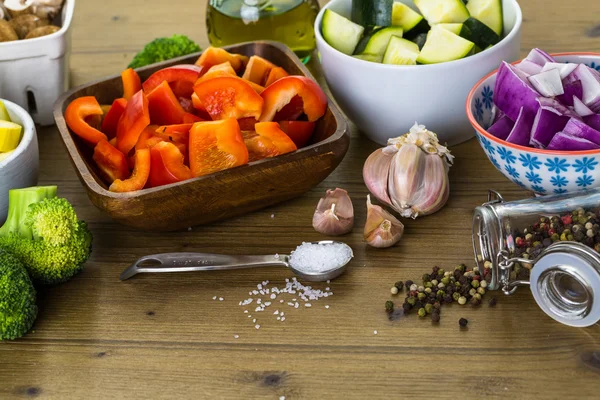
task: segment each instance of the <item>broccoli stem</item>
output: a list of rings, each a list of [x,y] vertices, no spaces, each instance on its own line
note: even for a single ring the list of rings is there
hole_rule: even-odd
[[[33,231],[23,223],[26,212],[31,204],[37,203],[45,199],[56,197],[57,191],[57,186],[38,186],[20,189],[13,189],[9,191],[9,204],[7,220],[0,229],[0,237],[8,235],[10,233],[18,233],[20,237],[33,239]]]

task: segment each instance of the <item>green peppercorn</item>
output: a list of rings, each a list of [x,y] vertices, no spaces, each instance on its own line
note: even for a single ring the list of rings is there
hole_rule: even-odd
[[[450,281],[450,278],[449,277],[445,277],[441,280],[441,284],[442,283],[445,285],[449,285]]]
[[[454,269],[459,271],[461,272],[464,272],[466,270],[466,266],[465,264],[461,264],[459,265]]]
[[[462,286],[460,282],[458,281],[456,282],[455,283],[455,287],[460,288]]]
[[[471,286],[474,288],[478,288],[480,284],[478,280],[474,280],[471,282]]]
[[[416,302],[416,298],[412,296],[411,296],[406,299],[406,302],[412,306],[414,306]]]
[[[427,314],[430,314],[433,308],[433,305],[428,303],[429,304],[426,304],[424,308]]]
[[[391,301],[386,301],[385,305],[385,309],[387,311],[385,312],[392,313],[394,309],[394,303]]]
[[[460,297],[461,297],[459,292],[454,292],[452,296],[452,297],[454,301],[458,301]]]
[[[470,297],[471,296],[474,296],[477,292],[478,291],[474,288],[471,288],[469,292]]]
[[[418,286],[417,290],[420,292],[423,292],[425,288],[424,286]]]
[[[437,286],[439,282],[438,281],[437,279],[433,279],[432,281],[431,279],[431,283],[433,286]]]
[[[477,290],[477,293],[481,295],[484,295],[486,291],[485,290],[483,287],[479,287]]]
[[[418,293],[418,296],[417,296],[419,300],[424,300],[427,296],[426,294],[421,292],[422,293]]]
[[[467,300],[466,297],[462,296],[460,296],[458,300],[458,302],[461,306],[462,305],[466,304]]]
[[[422,318],[426,316],[427,314],[425,308],[420,308],[418,311],[418,316]]]
[[[432,288],[433,286],[434,285],[430,282],[426,282],[424,285],[425,288]]]
[[[438,271],[438,275],[444,275],[445,271],[444,269],[440,268]]]
[[[488,283],[486,280],[481,280],[483,281],[480,281],[480,287],[485,289],[486,287],[487,289]]]
[[[438,290],[436,294],[436,295],[438,298],[440,297],[444,298],[443,297],[446,293],[442,290]]]
[[[424,292],[428,294],[432,293],[432,288],[428,287],[426,288],[425,288]]]
[[[472,297],[469,302],[470,302],[471,305],[477,306],[481,304],[481,300],[476,297]]]
[[[558,233],[554,233],[551,237],[551,240],[554,242],[558,241],[560,238],[559,234]]]
[[[478,293],[476,293],[473,297],[478,299],[480,300],[482,299],[482,295]]]
[[[428,274],[424,274],[422,277],[422,281],[425,283],[431,281],[431,276]]]

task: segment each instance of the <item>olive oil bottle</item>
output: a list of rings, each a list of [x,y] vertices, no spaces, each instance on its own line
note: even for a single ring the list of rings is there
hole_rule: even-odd
[[[209,0],[207,8],[207,25],[208,35],[211,45],[219,47],[241,42],[256,40],[273,40],[286,43],[303,61],[307,62],[316,44],[313,27],[319,8],[317,0]]]

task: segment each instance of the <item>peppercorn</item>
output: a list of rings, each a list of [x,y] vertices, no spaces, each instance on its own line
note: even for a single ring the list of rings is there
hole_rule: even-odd
[[[465,271],[466,270],[466,266],[465,264],[461,264],[459,265],[454,269],[460,271],[461,273]]]
[[[410,288],[413,284],[414,282],[410,280],[407,280],[405,283],[405,288],[408,290],[410,290]]]
[[[409,305],[414,306],[416,302],[416,298],[411,296],[406,299],[406,301]]]
[[[469,291],[469,295],[472,296],[474,296],[477,292],[477,291],[475,288],[471,288]]]
[[[390,291],[391,291],[392,296],[393,295],[397,295],[399,291],[397,287],[395,286],[393,286]]]
[[[459,325],[462,329],[463,328],[467,327],[468,321],[468,320],[464,318],[460,318],[459,321]]]
[[[419,293],[417,297],[418,297],[419,300],[423,300],[427,297],[425,293]]]
[[[433,308],[433,305],[428,303],[429,304],[426,304],[424,308],[427,314],[430,314]]]
[[[439,280],[434,279],[430,281],[432,282],[430,283],[434,286],[437,286],[439,282],[437,281]]]
[[[411,284],[410,289],[410,291],[417,291],[418,287],[419,286],[415,284]]]
[[[398,288],[399,291],[402,291],[404,287],[404,283],[402,281],[398,281],[393,285]]]
[[[466,304],[467,300],[466,297],[462,296],[460,296],[458,300],[458,302],[461,306],[462,305]]]
[[[472,297],[469,301],[470,304],[474,306],[477,306],[481,304],[481,299],[479,299],[476,297]]]
[[[422,277],[422,281],[425,283],[431,281],[431,276],[428,274],[424,274]]]
[[[427,315],[425,308],[419,308],[418,312],[418,316],[423,318],[424,317]]]
[[[439,311],[435,310],[434,311],[431,315],[431,319],[433,323],[438,323],[440,320],[440,315]]]
[[[417,290],[420,292],[423,292],[425,288],[424,286],[418,286]]]
[[[405,314],[408,314],[412,308],[413,307],[409,304],[405,302],[406,303],[403,303],[402,307]]]
[[[471,282],[471,286],[474,288],[478,288],[479,286],[479,282],[478,280],[474,280]]]
[[[436,295],[439,299],[441,297],[442,299],[444,295],[445,296],[446,293],[442,290],[438,290],[436,294]]]
[[[480,287],[485,289],[488,285],[488,284],[487,280],[483,279],[485,280],[480,281]]]
[[[394,303],[391,301],[386,301],[385,306],[385,308],[386,312],[391,313],[394,311]]]
[[[489,301],[488,303],[489,307],[495,307],[497,303],[497,299],[496,297],[492,297]]]
[[[428,294],[432,293],[432,288],[428,287],[426,288],[425,288],[424,292]]]
[[[440,269],[438,266],[434,266],[432,269],[432,275],[437,275],[437,274]]]
[[[437,302],[433,303],[433,308],[439,310],[441,307],[441,303],[436,301]]]
[[[453,302],[453,297],[451,295],[448,295],[444,296],[443,302],[448,304]]]
[[[450,281],[450,278],[448,277],[444,277],[441,281],[441,283],[445,285],[445,286],[449,285]]]
[[[478,293],[477,293],[472,297],[479,299],[477,300],[482,300],[482,295]]]
[[[437,272],[438,276],[441,274],[443,276],[445,272],[445,270],[441,268],[439,268]]]
[[[461,297],[459,292],[454,292],[456,293],[453,293],[452,297],[454,301],[458,301],[460,297]]]
[[[483,287],[479,287],[477,290],[477,293],[481,295],[484,295],[486,291],[485,290]]]

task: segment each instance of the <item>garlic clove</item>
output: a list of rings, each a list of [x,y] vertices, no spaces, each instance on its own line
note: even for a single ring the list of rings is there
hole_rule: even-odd
[[[388,182],[389,193],[392,203],[392,208],[405,218],[416,218],[417,214],[413,211],[414,194],[422,191],[425,184],[421,178],[426,162],[426,155],[419,147],[414,144],[409,143],[403,145],[394,156],[392,160]]]
[[[370,195],[367,195],[367,218],[364,229],[364,238],[370,246],[378,248],[386,248],[395,245],[402,237],[404,230],[404,226],[399,220],[379,206],[371,204]]]
[[[363,179],[369,191],[374,195],[376,199],[388,205],[391,205],[391,201],[388,193],[388,184],[387,180],[390,170],[393,154],[388,154],[381,149],[378,149],[369,156],[365,162],[363,169]]]
[[[21,15],[32,14],[32,8],[33,0],[4,0],[3,4],[5,9],[7,10],[11,18],[15,18]]]
[[[321,198],[316,208],[313,218],[313,226],[316,231],[325,235],[334,236],[342,235],[351,231],[354,225],[354,212],[352,202],[346,190],[337,188],[334,190],[327,190],[325,197]]]

